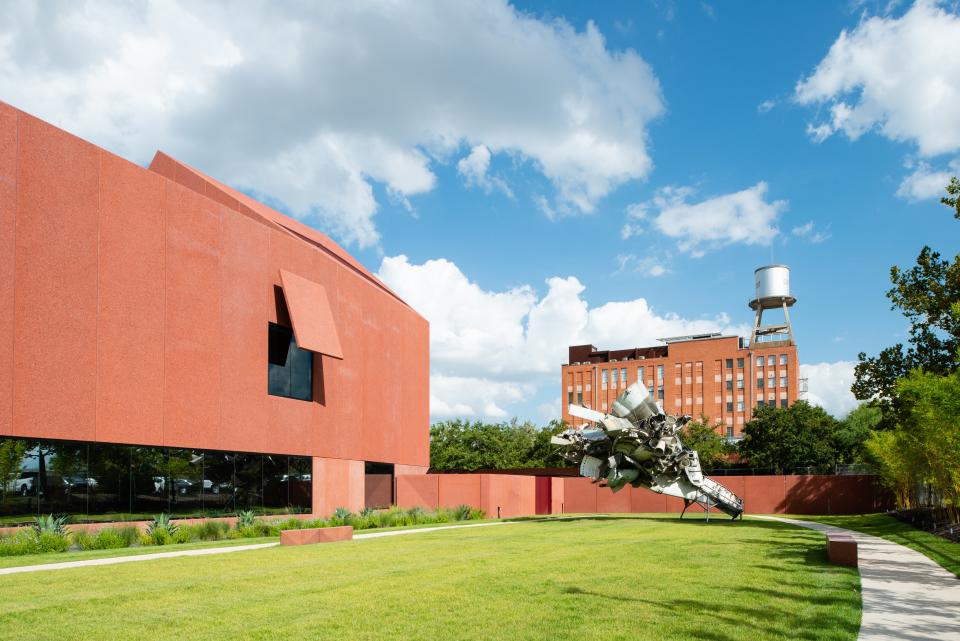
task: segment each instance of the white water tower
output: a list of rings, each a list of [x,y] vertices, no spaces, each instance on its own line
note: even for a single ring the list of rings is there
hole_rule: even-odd
[[[788,341],[792,345],[794,341],[788,310],[797,300],[790,294],[790,271],[787,265],[775,264],[761,267],[755,270],[756,297],[749,302],[749,307],[756,312],[755,321],[751,338],[751,345],[759,342]],[[784,324],[768,325],[762,325],[763,311],[773,309],[782,309],[784,317]]]

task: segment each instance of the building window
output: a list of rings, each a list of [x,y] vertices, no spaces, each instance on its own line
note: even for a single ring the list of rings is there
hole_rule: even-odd
[[[763,389],[763,380],[762,378],[758,378],[757,381],[757,388],[759,389]]]
[[[609,371],[605,369],[601,370],[601,377],[602,387],[606,387],[608,383]]]
[[[770,399],[768,402],[769,407],[776,407],[776,400],[774,399]]]
[[[744,382],[742,378],[739,378],[737,381],[737,388],[739,389],[743,389],[744,387]]]
[[[726,383],[726,390],[731,391],[732,391],[733,387],[733,381],[731,380],[727,380]]]
[[[756,367],[762,367],[764,363],[764,360],[762,356],[757,356],[756,359]]]
[[[788,404],[788,399],[784,398],[780,399],[780,406],[783,408],[787,408]]]
[[[771,376],[768,380],[768,388],[774,388],[775,386],[775,379]]]
[[[737,411],[739,412],[743,412],[744,410],[744,402],[742,401],[738,401],[737,404]]]
[[[779,364],[782,365],[787,365],[788,359],[787,355],[782,353],[779,357]]]
[[[726,429],[726,434],[727,438],[733,438],[734,432],[734,430],[732,426],[727,426]]]
[[[732,412],[733,410],[733,403],[732,401],[728,401],[726,404],[726,411],[728,412]]]
[[[769,355],[767,361],[767,365],[771,367],[775,366],[776,361],[776,357],[773,355]]]
[[[644,367],[640,366],[642,367],[638,367],[637,372],[638,381],[642,382],[644,379]]]
[[[313,353],[298,347],[293,330],[270,322],[269,328],[268,363],[268,393],[271,395],[307,401],[312,401],[313,389],[312,381],[313,365]]]
[[[40,514],[111,515],[108,521],[121,518],[144,519],[161,512],[175,516],[216,516],[250,509],[260,512],[309,512],[312,504],[312,461],[310,457],[117,444],[41,440],[0,437],[0,451],[5,453],[5,491],[0,493],[0,515],[14,523],[34,520]]]
[[[664,388],[661,384],[661,386],[659,386],[657,391],[658,399],[662,401],[664,398]]]
[[[780,387],[785,388],[787,387],[787,375],[786,377],[785,375],[780,377]]]
[[[624,386],[626,386],[627,382],[627,368],[622,368],[621,371],[621,380]]]
[[[660,364],[657,368],[656,373],[656,377],[658,381],[662,381],[664,376],[664,366]]]
[[[726,359],[725,363],[726,367],[726,368],[731,369],[733,368],[733,359]]]
[[[568,391],[568,405],[574,404],[573,403],[574,398],[574,394],[572,391]]]
[[[737,367],[741,369],[744,367],[744,359],[742,358],[738,358],[737,361]]]
[[[613,387],[617,387],[619,375],[619,371],[617,368],[613,368],[611,373],[612,379],[612,383]]]
[[[577,395],[577,401],[578,405],[583,405],[583,396],[582,392],[578,392]]]
[[[757,400],[757,408],[760,408],[764,407],[764,401],[762,398]]]

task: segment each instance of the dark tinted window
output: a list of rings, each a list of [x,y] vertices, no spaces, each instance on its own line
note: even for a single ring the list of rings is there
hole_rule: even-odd
[[[0,515],[9,524],[32,522],[38,514],[65,513],[81,523],[86,515],[116,515],[115,519],[148,519],[162,512],[182,517],[193,516],[235,514],[238,509],[250,509],[260,512],[309,512],[312,506],[312,459],[307,457],[261,454],[244,454],[174,448],[23,439],[0,437],[0,475],[4,491],[0,493]]]
[[[268,370],[268,391],[270,395],[292,398],[300,400],[311,401],[313,397],[313,352],[298,348],[292,329],[271,323],[269,327]]]

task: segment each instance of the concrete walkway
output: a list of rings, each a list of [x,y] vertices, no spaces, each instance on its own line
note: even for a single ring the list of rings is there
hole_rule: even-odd
[[[960,579],[920,553],[897,543],[858,532],[812,522],[776,517],[760,517],[755,518],[784,522],[824,532],[846,532],[857,540],[862,591],[863,611],[858,641],[960,641]]]
[[[45,564],[0,568],[0,575],[3,575],[84,567],[110,565],[170,558],[224,554],[280,546],[279,541],[259,544],[227,546],[123,556]],[[524,521],[496,521],[492,522],[443,526],[355,534],[353,538],[358,540],[446,530],[503,525]]]

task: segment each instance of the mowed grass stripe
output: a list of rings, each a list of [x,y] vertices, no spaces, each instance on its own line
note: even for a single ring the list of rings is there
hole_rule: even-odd
[[[674,517],[623,517],[537,522],[324,545],[266,549],[221,556],[195,557],[4,577],[0,582],[4,602],[0,624],[5,639],[388,639],[631,639],[855,639],[859,621],[859,578],[854,570],[827,565],[822,534],[768,522],[678,520]]]

